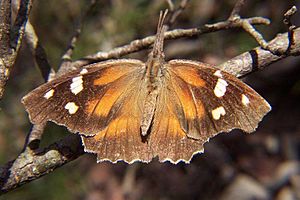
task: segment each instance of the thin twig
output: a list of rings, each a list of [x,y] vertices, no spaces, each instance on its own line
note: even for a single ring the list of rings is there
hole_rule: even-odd
[[[30,131],[27,136],[24,148],[25,151],[27,149],[25,148],[30,148],[32,150],[38,149],[39,147],[40,141],[46,125],[46,123],[42,123],[44,124],[38,124],[32,125],[32,127]]]
[[[30,24],[30,20],[28,20],[25,31],[25,38],[31,52],[34,57],[38,67],[41,72],[43,78],[45,82],[52,79],[52,77],[54,77],[55,72],[53,68],[51,67],[49,62],[47,58],[47,55],[43,47],[40,42],[38,37],[31,23]]]
[[[234,20],[235,18],[240,16],[240,14],[239,14],[241,10],[241,9],[244,5],[245,4],[245,0],[238,0],[235,5],[234,8],[233,8],[231,13],[229,17],[229,20]]]
[[[166,1],[168,4],[169,8],[169,12],[173,12],[175,10],[175,6],[173,2],[171,1],[173,0],[166,0]]]
[[[80,35],[82,30],[84,20],[95,4],[96,2],[96,0],[91,0],[89,6],[79,18],[77,22],[75,30],[71,39],[69,45],[66,50],[62,57],[60,67],[59,65],[59,69],[58,74],[62,74],[69,70],[73,70],[69,68],[72,61],[73,60],[71,60],[73,52],[75,48],[75,46]]]
[[[53,76],[55,72],[51,66],[50,65],[45,51],[43,47],[40,43],[39,39],[30,21],[30,19],[28,19],[25,28],[25,40],[31,52],[34,57],[37,64],[41,72],[42,76],[46,83],[47,80],[48,82],[49,76]],[[20,1],[16,0],[12,6],[13,17],[17,15],[18,9],[20,6]]]
[[[244,30],[248,33],[256,40],[259,45],[265,49],[267,49],[267,43],[264,39],[262,35],[255,29],[253,25],[248,22],[249,21],[242,20],[238,19],[240,20],[236,20],[240,22],[237,23],[241,23]]]
[[[233,20],[237,23],[241,23],[244,30],[250,34],[258,43],[262,48],[269,51],[278,56],[280,56],[284,54],[287,54],[291,53],[289,52],[294,42],[294,36],[293,38],[294,28],[295,30],[296,26],[292,25],[290,21],[291,16],[297,11],[296,7],[295,6],[293,7],[285,13],[284,22],[287,25],[289,34],[290,44],[287,48],[288,49],[277,49],[272,46],[268,45],[269,44],[258,31],[254,28],[253,24],[249,23],[249,21],[242,19],[238,18],[240,17],[238,16]]]
[[[27,20],[28,20],[29,15],[32,5],[32,1],[28,0],[21,0],[20,5],[16,19],[12,27],[10,35],[11,39],[11,47],[17,50],[21,47],[20,46],[24,32]]]
[[[247,20],[242,19],[240,15],[240,12],[245,3],[245,0],[238,0],[235,5],[228,19],[228,20],[233,21],[236,23],[240,24],[243,29],[248,33],[256,40],[259,45],[265,49],[267,49],[267,43],[264,39],[262,35],[254,28],[253,24],[249,23],[249,21]]]
[[[166,24],[168,28],[172,26],[178,17],[183,11],[186,7],[189,2],[189,0],[181,0],[181,1],[178,7],[175,10],[175,7],[172,1],[171,0],[167,0],[169,7],[170,11],[169,12],[169,16],[167,22],[166,20]]]
[[[295,44],[290,50],[290,54],[285,54],[277,55],[268,50],[266,50],[260,46],[253,49],[249,51],[239,55],[221,64],[217,67],[226,71],[238,77],[242,77],[250,73],[264,68],[273,63],[283,59],[284,58],[289,56],[300,55],[300,28],[296,28],[294,31],[294,38]],[[269,46],[273,49],[278,49],[279,51],[283,51],[287,49],[290,43],[289,41],[288,32],[283,34],[279,34],[272,40],[266,45]]]
[[[125,55],[136,52],[149,47],[155,41],[155,36],[149,36],[142,39],[135,40],[128,44],[120,47],[115,48],[107,52],[97,52],[96,54],[90,55],[75,61],[72,64],[74,68],[79,68],[85,65],[91,64],[97,62],[109,59],[118,58]],[[177,29],[170,31],[166,32],[164,37],[166,40],[182,38],[183,37],[189,37],[196,36],[217,31],[229,29],[234,28],[241,28],[241,24],[233,21],[226,20],[224,21],[212,24],[207,24],[203,26],[198,28],[186,29]],[[271,22],[267,19],[262,17],[253,17],[249,18],[242,19],[247,21],[251,24],[260,25],[267,25]]]
[[[297,10],[296,6],[294,6],[288,10],[284,15],[283,23],[287,26],[288,32],[289,41],[289,45],[286,52],[289,53],[290,51],[293,47],[294,44],[295,46],[294,31],[296,28],[296,26],[292,24],[291,19],[291,18],[297,11]]]

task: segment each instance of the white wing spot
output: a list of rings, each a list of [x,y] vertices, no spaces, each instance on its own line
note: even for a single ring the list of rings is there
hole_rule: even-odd
[[[221,78],[223,77],[221,73],[221,70],[218,70],[214,72],[216,73],[212,74],[218,77]]]
[[[49,91],[45,93],[44,98],[48,99],[52,97],[54,93],[54,89],[53,89],[49,90]]]
[[[246,106],[250,103],[250,100],[249,99],[246,95],[242,94],[242,104]]]
[[[82,75],[88,73],[88,70],[87,69],[83,69],[80,71],[80,75],[81,73]]]
[[[75,114],[77,111],[79,107],[73,102],[68,102],[65,106],[64,108],[68,110],[69,114]]]
[[[219,106],[221,107],[218,107],[213,110],[212,111],[212,115],[213,119],[218,120],[220,119],[220,117],[225,115],[226,114],[225,110],[223,106]]]
[[[214,89],[214,93],[216,97],[220,98],[220,97],[224,96],[225,92],[226,92],[226,88],[228,85],[228,84],[224,79],[218,78],[216,85]]]
[[[70,86],[71,92],[76,95],[83,90],[83,83],[82,85],[83,81],[82,76],[79,76],[72,79],[72,84]]]

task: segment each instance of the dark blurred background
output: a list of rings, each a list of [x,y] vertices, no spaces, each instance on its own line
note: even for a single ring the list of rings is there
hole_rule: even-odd
[[[101,199],[217,199],[268,199],[285,200],[300,199],[300,96],[300,57],[289,57],[270,66],[266,69],[247,76],[244,80],[269,101],[274,109],[264,119],[255,133],[245,134],[240,131],[233,131],[228,134],[220,134],[212,139],[205,146],[205,153],[195,155],[190,164],[181,164],[159,163],[155,160],[149,164],[138,163],[131,165],[123,163],[113,164],[105,162],[97,165],[95,155],[85,155],[45,176],[18,189],[0,197],[0,199],[45,199],[61,199],[65,200],[74,199],[96,200]],[[104,0],[98,2],[88,14],[79,40],[74,53],[74,60],[101,50],[104,51],[128,43],[132,40],[150,35],[155,33],[159,10],[167,8],[166,1],[156,0],[152,1],[142,0]],[[44,82],[25,41],[6,88],[4,99],[0,102],[0,160],[2,164],[15,158],[21,151],[30,126],[28,118],[19,100],[27,93]],[[80,15],[86,10],[89,0],[56,0],[48,1],[35,1],[30,18],[42,44],[46,50],[51,66],[56,69],[74,31],[75,25]],[[166,42],[166,59],[181,58],[197,60],[214,64],[219,64],[235,56],[256,46],[256,42],[246,33],[240,30],[235,29],[189,38],[185,38]],[[171,28],[190,28],[227,19],[237,0],[205,0],[199,1],[191,0],[183,12]],[[278,0],[252,1],[248,0],[241,13],[242,17],[263,16],[271,20],[271,25],[257,27],[268,41],[278,33],[287,31],[282,22],[283,14],[293,5],[300,7],[299,1],[286,1]],[[67,130],[49,122],[42,140],[42,146],[46,146],[69,134]],[[146,60],[148,50],[126,56]],[[300,16],[297,12],[292,21],[299,26]],[[181,1],[174,1],[175,7]]]

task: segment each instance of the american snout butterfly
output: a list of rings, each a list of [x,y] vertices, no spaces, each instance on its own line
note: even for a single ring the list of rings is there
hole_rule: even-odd
[[[234,76],[204,63],[188,60],[173,60],[166,62],[164,58],[163,47],[164,33],[167,28],[163,24],[167,12],[160,14],[155,43],[146,63],[133,59],[118,59],[87,65],[81,69],[70,72],[40,86],[25,96],[22,101],[29,115],[31,122],[35,124],[50,121],[66,126],[72,132],[80,134],[86,152],[96,153],[98,162],[105,160],[116,162],[120,160],[130,163],[137,161],[148,162],[157,156],[161,162],[168,161],[175,163],[182,161],[188,163],[194,154],[203,151],[203,145],[212,137],[221,132],[228,132],[233,129],[241,129],[246,132],[253,132],[266,113],[270,111],[271,107],[263,98],[252,89]]]

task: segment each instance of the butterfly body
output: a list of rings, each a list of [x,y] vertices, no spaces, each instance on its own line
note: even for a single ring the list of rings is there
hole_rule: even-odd
[[[233,129],[241,129],[246,132],[253,132],[265,114],[270,111],[271,107],[263,98],[252,89],[234,76],[204,63],[187,60],[178,60],[164,61],[163,42],[164,27],[161,19],[158,26],[157,38],[146,63],[133,59],[116,59],[92,64],[61,76],[37,88],[24,97],[22,101],[29,115],[31,122],[35,124],[51,121],[67,127],[71,132],[80,134],[86,152],[97,153],[97,161],[107,160],[114,162],[121,160],[130,163],[137,161],[148,162],[154,157],[158,157],[161,162],[168,161],[175,163],[180,161],[189,162],[194,154],[203,151],[203,145],[212,137],[221,132],[228,132]]]

